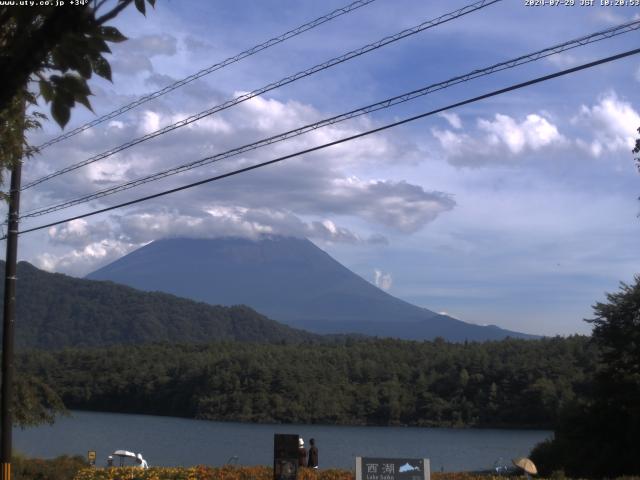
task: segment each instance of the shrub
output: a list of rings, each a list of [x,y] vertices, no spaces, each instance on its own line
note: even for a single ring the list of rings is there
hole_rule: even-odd
[[[70,456],[66,455],[51,459],[28,458],[21,455],[14,455],[12,462],[12,472],[14,480],[73,480],[77,473],[88,466],[87,461],[81,456]]]

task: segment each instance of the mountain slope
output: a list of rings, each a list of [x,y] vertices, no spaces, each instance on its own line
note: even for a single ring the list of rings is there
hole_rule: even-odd
[[[74,278],[64,275],[45,272],[21,261],[18,265],[16,342],[19,347],[54,349],[72,346],[96,346],[120,344],[136,344],[158,342],[185,342],[200,343],[221,340],[255,341],[260,342],[303,341],[316,339],[315,335],[292,328],[269,319],[245,306],[226,307],[210,305],[176,297],[170,294],[142,292],[126,286]],[[0,271],[4,274],[4,262],[0,262]],[[1,293],[5,286],[0,285]]]
[[[530,336],[492,326],[487,327],[470,324],[416,306],[387,294],[347,269],[308,240],[286,237],[265,237],[257,241],[229,237],[214,239],[166,239],[153,242],[90,274],[87,278],[98,280],[109,280],[149,291],[162,291],[204,302],[223,305],[246,304],[270,317],[296,327],[319,333],[356,333],[412,339],[430,339],[440,336],[452,341],[501,339],[507,336],[524,337]]]

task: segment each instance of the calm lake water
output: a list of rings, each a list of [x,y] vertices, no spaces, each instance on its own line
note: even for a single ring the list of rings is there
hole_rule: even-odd
[[[88,412],[72,412],[72,416],[60,419],[52,426],[44,426],[14,431],[14,449],[27,455],[49,458],[64,454],[79,454],[85,456],[88,450],[96,450],[99,466],[105,465],[107,455],[117,449],[124,449],[142,453],[151,466],[170,466],[203,464],[220,465],[228,462],[231,457],[238,456],[240,465],[273,465],[273,433],[292,433],[302,435],[308,447],[308,438],[315,438],[319,451],[320,467],[354,468],[355,456],[430,458],[432,471],[459,471],[489,469],[499,457],[507,462],[518,456],[526,456],[535,444],[551,436],[553,432],[536,430],[504,430],[494,429],[472,430],[436,428],[382,427],[350,427],[307,425],[264,425],[214,422],[166,417]]]

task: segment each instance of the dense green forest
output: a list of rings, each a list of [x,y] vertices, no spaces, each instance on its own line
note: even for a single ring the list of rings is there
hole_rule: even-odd
[[[68,408],[181,416],[225,421],[390,425],[548,427],[553,424],[561,407],[589,388],[596,365],[597,353],[587,337],[575,337],[530,341],[510,339],[483,343],[414,342],[395,340],[348,340],[332,344],[311,343],[277,344],[220,343],[205,345],[155,345],[66,350],[57,352],[26,351],[17,361],[22,372],[39,376],[59,394]]]
[[[16,341],[19,348],[59,349],[68,346],[83,347],[160,342],[209,342],[217,340],[265,342],[315,340],[321,337],[271,320],[246,306],[223,307],[197,302],[158,292],[144,292],[109,282],[90,281],[42,271],[25,262],[19,262],[18,267],[17,306]],[[0,262],[0,273],[4,273],[4,262]],[[0,283],[0,305],[4,287]]]

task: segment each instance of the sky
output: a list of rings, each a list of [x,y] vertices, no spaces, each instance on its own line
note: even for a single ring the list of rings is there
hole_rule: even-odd
[[[278,164],[135,205],[20,236],[19,258],[49,271],[81,277],[154,240],[177,236],[210,238],[229,235],[256,238],[266,234],[305,236],[350,269],[394,296],[475,324],[493,324],[516,331],[547,335],[588,334],[593,305],[639,273],[640,182],[631,151],[640,121],[640,55],[631,57],[456,108],[396,128],[294,158]],[[620,24],[640,18],[638,7],[593,5],[527,6],[524,0],[504,0],[256,97],[194,123],[22,192],[21,212],[52,205],[207,156]],[[130,40],[112,47],[113,83],[94,78],[90,81],[94,112],[76,107],[66,131],[349,3],[345,1],[260,1],[162,0],[144,17],[131,8],[113,22]],[[343,54],[472,3],[461,1],[377,0],[350,13],[204,77],[92,129],[50,147],[24,164],[23,184]],[[43,225],[316,146],[534,78],[638,47],[639,30],[429,94],[418,99],[73,208],[22,221],[21,229]],[[62,133],[51,120],[29,138],[36,145]]]

